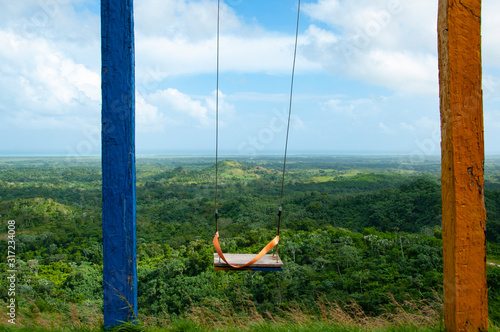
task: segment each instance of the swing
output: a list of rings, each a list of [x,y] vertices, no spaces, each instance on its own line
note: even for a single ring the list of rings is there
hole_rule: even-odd
[[[283,199],[287,152],[290,123],[292,104],[293,88],[297,48],[300,12],[300,0],[298,2],[298,9],[293,62],[291,80],[290,96],[288,120],[284,156],[280,202],[278,213],[277,234],[257,255],[249,254],[224,254],[220,246],[219,238],[217,194],[218,184],[218,150],[219,112],[219,44],[220,34],[219,30],[220,22],[220,0],[218,0],[217,27],[217,78],[216,101],[216,160],[215,164],[216,168],[215,175],[215,214],[216,232],[213,239],[213,243],[216,253],[214,253],[214,270],[265,271],[282,271],[284,265],[278,255],[278,249],[280,225],[281,220]],[[276,248],[273,254],[267,254],[272,248]]]

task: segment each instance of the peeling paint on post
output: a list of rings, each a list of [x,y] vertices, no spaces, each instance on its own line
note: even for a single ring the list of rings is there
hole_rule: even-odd
[[[137,313],[136,221],[135,164],[135,72],[133,8],[133,0],[101,0],[102,68],[102,161],[103,183],[103,250],[104,324],[107,328],[128,320],[133,321]]]
[[[485,229],[486,213],[484,203],[484,146],[483,127],[481,43],[481,0],[439,0],[439,16],[438,20],[439,50],[440,105],[442,141],[442,180],[443,226],[444,290],[444,317],[447,331],[488,331]]]

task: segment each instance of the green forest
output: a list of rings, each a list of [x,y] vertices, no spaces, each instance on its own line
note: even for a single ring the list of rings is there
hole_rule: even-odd
[[[141,157],[137,159],[137,242],[139,319],[152,326],[190,320],[191,324],[208,327],[238,326],[247,320],[279,322],[307,315],[349,320],[384,318],[395,321],[399,317],[425,317],[439,321],[442,314],[442,249],[440,163],[438,158],[415,162],[403,157],[359,156],[290,156],[287,164],[279,249],[284,268],[283,272],[214,271],[212,238],[215,232],[214,209],[214,188],[215,166],[213,157],[172,157]],[[90,326],[102,325],[102,225],[101,166],[99,158],[25,158],[3,157],[0,161],[0,250],[6,257],[8,250],[8,222],[15,219],[16,231],[17,305],[22,325],[43,324],[49,318],[59,320],[62,327],[65,321]],[[219,230],[223,252],[256,253],[275,236],[283,166],[281,157],[253,157],[231,156],[219,162]],[[500,231],[500,158],[488,158],[485,165],[485,183],[490,321],[500,324]],[[2,324],[7,324],[6,307],[8,299],[7,261],[1,261],[0,268],[0,310]]]

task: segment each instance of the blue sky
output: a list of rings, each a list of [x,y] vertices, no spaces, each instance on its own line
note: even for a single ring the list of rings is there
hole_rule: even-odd
[[[301,19],[289,148],[289,153],[408,154],[416,159],[440,153],[437,51],[437,4],[435,0],[302,0]],[[100,153],[100,31],[99,0],[45,0],[41,1],[8,1],[0,14],[0,154],[18,154],[96,155]],[[137,154],[162,154],[213,153],[215,137],[216,20],[217,4],[216,0],[135,0]],[[296,0],[224,0],[221,9],[220,148],[221,154],[280,154],[284,149],[286,115],[288,106],[297,4]],[[482,24],[483,44],[485,137],[487,154],[499,154],[500,124],[500,23],[494,14],[500,12],[500,2],[493,0],[484,0]]]

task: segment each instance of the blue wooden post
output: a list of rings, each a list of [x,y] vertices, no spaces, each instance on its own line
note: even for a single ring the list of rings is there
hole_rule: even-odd
[[[101,0],[102,70],[102,158],[103,186],[103,230],[104,324],[107,328],[135,318],[137,313],[137,272],[136,249],[136,206],[135,171],[135,73],[133,6],[133,0]]]

